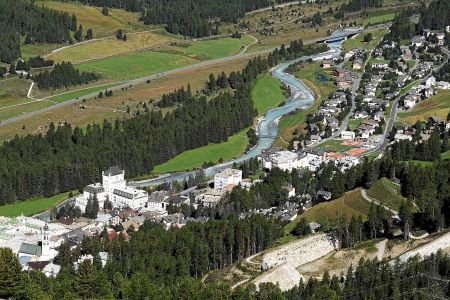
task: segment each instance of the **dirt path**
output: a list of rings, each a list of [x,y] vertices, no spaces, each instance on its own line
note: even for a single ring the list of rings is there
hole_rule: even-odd
[[[367,190],[365,189],[361,189],[361,193],[364,199],[369,202],[377,205],[382,207],[388,211],[394,214],[394,217],[399,217],[399,212],[388,207],[384,205],[377,200],[371,197],[367,194]]]

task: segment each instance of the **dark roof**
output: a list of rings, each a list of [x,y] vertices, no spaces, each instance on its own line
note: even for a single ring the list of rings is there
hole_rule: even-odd
[[[114,167],[110,167],[108,170],[104,171],[104,175],[109,176],[113,176],[118,175],[123,173],[124,171],[117,166],[112,166]]]
[[[29,268],[36,270],[42,271],[45,267],[46,266],[51,262],[49,261],[29,261],[28,264]]]
[[[41,246],[35,244],[23,243],[22,242],[20,249],[19,248],[19,253],[21,253],[31,255],[41,256],[42,252]]]
[[[99,186],[89,185],[85,187],[84,190],[85,191],[91,194],[96,194],[101,193],[105,191],[103,187],[101,186]]]

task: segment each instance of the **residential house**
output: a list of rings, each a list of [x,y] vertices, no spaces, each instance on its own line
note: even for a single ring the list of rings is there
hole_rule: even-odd
[[[228,168],[219,173],[215,174],[214,179],[214,188],[216,189],[220,189],[225,187],[229,185],[238,185],[242,180],[242,170]]]
[[[351,131],[342,131],[340,137],[341,135],[341,139],[346,140],[354,140],[355,138],[355,132]]]

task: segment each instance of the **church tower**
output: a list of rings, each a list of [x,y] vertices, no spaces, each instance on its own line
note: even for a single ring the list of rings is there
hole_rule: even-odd
[[[48,223],[46,223],[42,230],[42,256],[46,256],[50,254],[50,240],[49,242],[50,235],[50,231],[48,225]]]

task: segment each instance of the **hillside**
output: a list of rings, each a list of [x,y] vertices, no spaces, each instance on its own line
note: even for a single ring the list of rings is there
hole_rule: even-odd
[[[381,203],[392,209],[399,211],[402,201],[406,199],[401,195],[400,190],[400,186],[395,184],[388,179],[383,177],[376,182],[368,191],[368,195],[373,198],[377,200]]]

